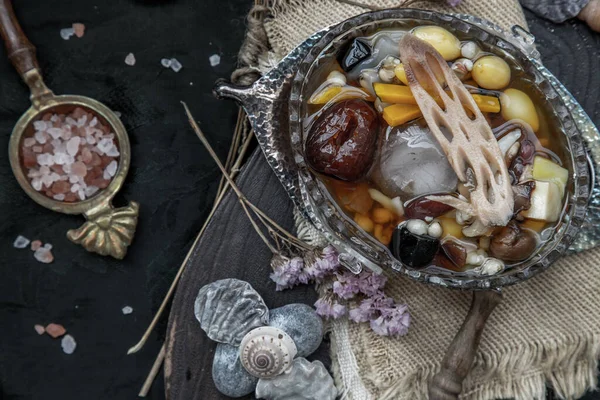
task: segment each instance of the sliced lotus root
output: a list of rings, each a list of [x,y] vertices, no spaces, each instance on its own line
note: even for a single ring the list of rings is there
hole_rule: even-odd
[[[447,196],[430,196],[431,199],[447,204],[473,216],[481,228],[506,225],[512,217],[514,204],[510,178],[501,151],[489,125],[466,88],[450,68],[447,63],[432,46],[412,35],[406,34],[400,42],[400,52],[409,85],[419,107],[431,131],[440,144],[459,180],[470,187],[470,199]]]

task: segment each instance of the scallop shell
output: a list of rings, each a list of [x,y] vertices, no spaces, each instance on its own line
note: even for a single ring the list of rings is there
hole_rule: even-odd
[[[255,291],[249,283],[235,279],[225,279],[216,281],[201,288],[195,302],[195,315],[201,326],[211,340],[232,345],[239,345],[244,335],[253,329],[267,324],[269,319],[268,309],[260,295]]]
[[[292,369],[289,372],[271,379],[259,379],[255,393],[256,397],[260,399],[275,400],[335,400],[337,395],[337,391],[332,378],[325,367],[321,362],[317,361],[310,362],[304,358],[298,358],[293,361]]]
[[[282,330],[274,327],[267,326],[254,329],[245,336],[242,341],[240,347],[240,359],[243,367],[247,370],[250,375],[260,378],[271,378],[279,375],[291,368],[293,360],[297,353],[297,348],[292,338]]]

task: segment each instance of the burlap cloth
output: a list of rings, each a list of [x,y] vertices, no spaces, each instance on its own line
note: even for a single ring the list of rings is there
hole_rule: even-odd
[[[545,398],[546,384],[551,384],[560,397],[575,398],[597,385],[597,363],[600,353],[600,250],[593,250],[582,254],[565,258],[535,278],[504,290],[504,300],[489,318],[473,369],[465,382],[462,399],[486,399],[509,398],[526,399]],[[376,336],[366,324],[357,324],[343,320],[334,321],[330,326],[335,379],[344,399],[415,399],[426,398],[427,383],[439,368],[444,352],[463,321],[470,304],[471,294],[414,282],[402,276],[389,276],[386,293],[409,305],[412,321],[408,336],[392,339]],[[312,33],[326,26],[367,11],[365,9],[331,0],[279,0],[267,5],[268,18],[259,20],[269,41],[269,46],[258,46],[260,51],[246,60],[263,72]],[[515,0],[464,0],[457,8],[430,2],[414,2],[411,7],[472,14],[488,19],[505,28],[517,24],[527,27],[520,5]],[[402,2],[389,0],[375,2],[371,3],[384,8],[398,6]]]

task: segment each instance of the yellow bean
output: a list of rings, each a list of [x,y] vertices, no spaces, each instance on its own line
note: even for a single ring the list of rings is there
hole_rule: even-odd
[[[436,26],[424,26],[414,29],[413,34],[433,46],[442,56],[447,61],[455,60],[461,56],[460,41],[451,33],[446,29]]]
[[[504,91],[504,93],[500,96],[501,110],[501,115],[505,120],[520,119],[526,122],[530,125],[534,132],[537,132],[539,128],[539,118],[532,100],[527,94],[517,89],[509,88]]]
[[[373,232],[374,227],[374,223],[373,222],[368,216],[361,214],[357,213],[354,217],[355,222],[364,230],[369,233]]]
[[[474,63],[472,71],[472,76],[479,86],[486,89],[495,90],[503,89],[510,83],[511,75],[511,71],[509,65],[502,58],[495,56],[485,56],[480,58]]]
[[[372,217],[374,222],[378,224],[385,224],[392,221],[394,218],[394,216],[391,211],[388,210],[384,208],[375,208],[372,212]]]

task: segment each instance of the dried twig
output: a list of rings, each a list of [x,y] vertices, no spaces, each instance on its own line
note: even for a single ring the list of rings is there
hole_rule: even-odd
[[[166,345],[164,342],[156,359],[137,397],[146,397],[154,381],[163,362],[165,357]]]

